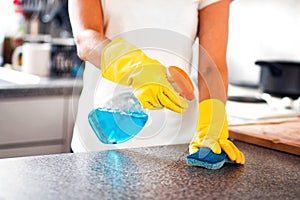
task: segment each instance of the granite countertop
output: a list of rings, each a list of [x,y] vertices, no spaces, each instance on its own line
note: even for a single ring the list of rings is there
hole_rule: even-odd
[[[243,166],[239,165],[227,164],[218,170],[209,170],[201,168],[188,166],[184,163],[187,152],[187,145],[178,145],[130,149],[83,153],[63,154],[5,159],[0,159],[0,199],[110,199],[223,199],[300,199],[300,157],[294,155],[268,149],[245,143],[236,141],[236,145],[244,152],[247,163]]]
[[[18,84],[0,79],[0,98],[6,98],[25,97],[42,96],[65,95],[80,95],[82,88],[82,77],[75,77],[73,78],[40,78],[39,82],[35,83],[26,83]]]

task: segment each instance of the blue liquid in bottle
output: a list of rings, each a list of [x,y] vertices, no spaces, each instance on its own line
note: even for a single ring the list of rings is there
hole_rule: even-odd
[[[98,137],[100,141],[106,144],[117,144],[122,143],[132,138],[138,134],[142,129],[145,125],[148,119],[148,116],[146,112],[141,106],[139,102],[132,93],[123,93],[113,98],[112,98],[110,102],[102,108],[98,108],[94,109],[90,112],[88,116],[88,120],[97,137]],[[182,96],[188,100],[194,100],[194,88],[192,82],[187,74],[181,69],[175,66],[168,67],[168,69],[170,76],[167,78],[177,92]]]
[[[148,119],[148,116],[141,107],[139,102],[132,94],[124,93],[119,96],[114,98],[109,104],[102,108],[93,109],[89,114],[88,119],[90,124],[96,135],[101,142],[105,144],[118,144],[127,141],[137,135],[142,129],[145,125]]]

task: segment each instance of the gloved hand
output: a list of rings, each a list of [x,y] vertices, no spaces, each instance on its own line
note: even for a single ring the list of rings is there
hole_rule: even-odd
[[[224,103],[219,100],[215,99],[209,99],[203,101],[199,103],[199,112],[198,121],[197,132],[194,137],[189,146],[189,153],[192,154],[198,151],[199,148],[204,147],[210,148],[215,154],[219,154],[223,151],[228,155],[229,159],[237,163],[244,164],[245,160],[243,153],[228,139],[229,134],[228,131],[228,124],[225,107]]]
[[[133,87],[134,91],[134,94],[140,102],[144,108],[155,109],[161,109],[165,107],[176,112],[184,112],[188,106],[185,100],[180,96],[177,93],[167,79],[166,68],[158,61],[150,58],[138,48],[121,38],[118,38],[109,43],[103,50],[101,63],[102,75],[103,77],[116,83]]]

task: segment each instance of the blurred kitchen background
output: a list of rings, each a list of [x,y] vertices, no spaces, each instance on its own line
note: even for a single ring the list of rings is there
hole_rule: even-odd
[[[67,6],[68,0],[0,0],[0,114],[0,157],[10,157],[70,152],[70,144],[76,111],[76,107],[82,85],[81,81],[83,64],[76,54],[76,47],[73,41]],[[259,87],[261,68],[254,63],[258,60],[300,62],[300,0],[234,0],[231,5],[229,38],[227,59],[229,69],[230,95],[240,95],[238,96],[257,94]],[[12,54],[16,48],[26,43],[51,44],[50,74],[44,78],[33,73],[24,75],[12,63]],[[22,63],[22,55],[20,55],[17,62]],[[239,88],[232,90],[234,85]]]
[[[62,0],[58,1],[56,0],[0,0],[1,13],[0,16],[0,40],[1,44],[0,59],[0,65],[12,64],[12,55],[15,48],[25,43],[51,43],[51,58],[50,75],[55,77],[56,76],[61,77],[76,76],[78,72],[81,62],[76,54],[76,47],[72,36],[72,32],[67,8],[68,0]]]
[[[70,152],[70,145],[79,96],[82,88],[82,71],[84,67],[83,62],[78,58],[68,15],[68,0],[0,0],[0,114],[0,158]],[[16,53],[18,48],[21,53]],[[42,68],[46,69],[41,71]]]
[[[259,81],[260,74],[260,68],[255,63],[256,60],[279,60],[300,62],[300,0],[234,0],[231,5],[228,51],[228,60],[230,80],[231,83],[253,86],[257,86]]]

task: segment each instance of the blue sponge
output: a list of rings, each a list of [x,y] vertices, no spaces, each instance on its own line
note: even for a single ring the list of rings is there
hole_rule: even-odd
[[[187,156],[186,159],[188,165],[192,166],[196,166],[203,167],[209,169],[217,169],[221,168],[224,164],[226,162],[233,162],[228,159],[226,154],[223,152],[220,154],[216,154],[211,151],[211,149],[207,148],[201,148],[196,152]]]

